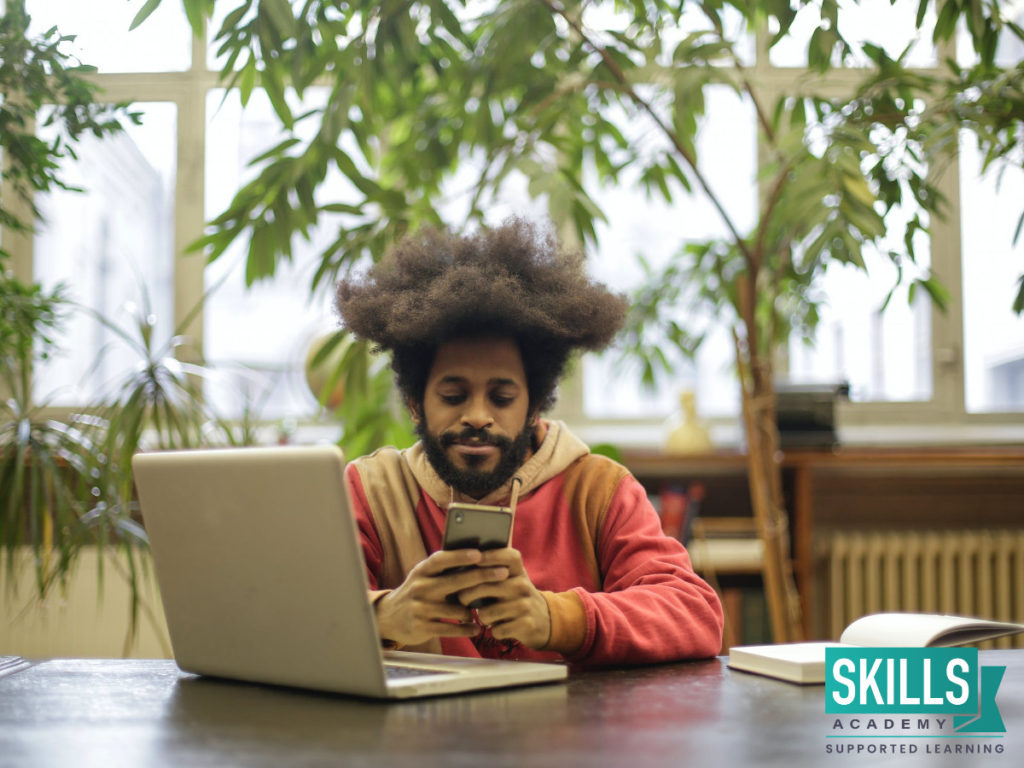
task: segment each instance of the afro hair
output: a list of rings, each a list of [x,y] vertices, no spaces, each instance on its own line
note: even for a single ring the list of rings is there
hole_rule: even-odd
[[[582,254],[560,251],[552,234],[525,220],[514,218],[497,227],[466,237],[427,228],[401,241],[389,256],[371,268],[362,279],[344,279],[338,284],[335,304],[344,325],[358,337],[374,342],[380,350],[390,351],[397,382],[405,397],[420,404],[437,345],[454,338],[508,337],[516,339],[523,355],[532,410],[543,410],[553,405],[555,389],[571,353],[577,349],[597,350],[606,346],[625,320],[626,300],[587,278]]]

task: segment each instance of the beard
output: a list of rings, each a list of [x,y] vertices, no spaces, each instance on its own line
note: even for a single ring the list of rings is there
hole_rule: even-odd
[[[428,461],[443,481],[461,493],[473,499],[480,499],[504,485],[523,463],[532,444],[533,429],[528,422],[514,439],[492,434],[486,430],[467,427],[460,432],[446,431],[435,437],[428,428],[426,419],[422,418],[414,427],[423,445]],[[468,457],[467,462],[470,466],[464,469],[455,466],[448,458],[446,450],[458,441],[474,439],[497,447],[500,452],[499,461],[493,470],[488,471],[473,469],[472,464],[484,457]]]

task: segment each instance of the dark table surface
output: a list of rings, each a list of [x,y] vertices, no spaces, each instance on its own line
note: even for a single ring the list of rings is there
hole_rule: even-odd
[[[38,662],[0,678],[0,766],[269,766],[435,766],[481,768],[496,766],[613,766],[621,768],[648,766],[903,766],[1024,765],[1024,651],[984,651],[980,664],[1008,666],[997,699],[1007,732],[1001,738],[835,738],[834,717],[824,713],[824,686],[799,686],[727,669],[723,660],[573,674],[567,683],[396,703],[390,703],[196,677],[182,672],[171,661],[58,659]],[[945,754],[940,750],[973,744],[1002,747],[1001,754]],[[916,745],[916,754],[867,753],[884,745]],[[860,754],[836,754],[838,744],[864,748]]]

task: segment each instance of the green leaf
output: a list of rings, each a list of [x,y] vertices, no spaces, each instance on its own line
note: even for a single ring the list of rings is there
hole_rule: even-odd
[[[203,35],[205,18],[212,10],[212,0],[183,0],[183,3],[186,15],[194,35],[199,36]]]
[[[274,110],[285,129],[290,130],[294,127],[294,117],[286,101],[283,84],[280,78],[280,73],[277,67],[270,65],[263,70],[261,82]]]
[[[949,0],[942,4],[937,17],[933,33],[933,42],[938,43],[949,39],[955,31],[957,19],[959,12],[958,3]]]
[[[266,18],[270,20],[281,38],[288,38],[294,34],[295,20],[290,6],[286,0],[261,0],[260,6],[261,10],[265,8],[267,12]]]
[[[919,3],[915,20],[915,29],[920,30],[924,22],[930,2],[930,0],[919,0]]]
[[[945,312],[948,306],[950,298],[950,293],[935,277],[929,276],[928,278],[920,279],[916,281],[928,294],[932,301],[941,311]],[[913,288],[913,282],[910,287]]]
[[[162,0],[148,0],[135,16],[132,21],[129,27],[129,32],[135,29],[140,25],[152,14],[161,3]]]
[[[245,278],[246,287],[250,287],[259,280],[273,275],[275,266],[274,251],[274,245],[271,227],[264,224],[254,227],[246,263]]]
[[[240,100],[243,107],[247,105],[255,85],[256,75],[256,62],[255,58],[250,58],[243,67],[239,76],[239,90]]]

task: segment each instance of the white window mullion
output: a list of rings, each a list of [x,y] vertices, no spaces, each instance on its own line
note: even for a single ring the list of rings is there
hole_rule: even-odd
[[[960,175],[958,162],[950,162],[936,181],[937,186],[948,202],[945,217],[933,217],[931,241],[932,265],[933,274],[948,292],[949,298],[945,312],[933,305],[931,309],[933,392],[933,403],[937,417],[954,421],[963,421],[965,416],[964,399],[964,358],[960,207],[959,195]]]
[[[185,253],[187,246],[203,235],[205,227],[205,166],[206,92],[211,83],[211,73],[207,70],[205,37],[193,37],[192,66],[186,77],[183,98],[179,105],[179,120],[177,158],[177,182],[175,200],[175,328],[194,340],[197,352],[202,353],[203,317],[199,312],[185,328],[180,327],[203,296],[205,259],[202,253]]]

